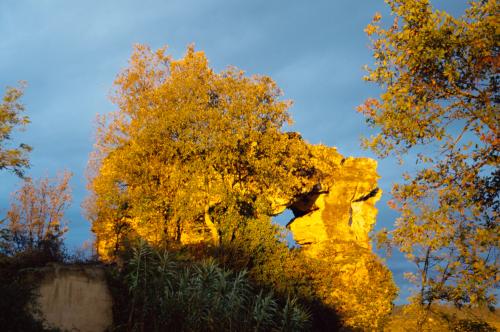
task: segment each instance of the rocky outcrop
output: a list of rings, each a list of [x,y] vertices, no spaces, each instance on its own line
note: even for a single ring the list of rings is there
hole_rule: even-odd
[[[336,170],[317,186],[313,192],[303,195],[289,206],[296,217],[289,222],[288,226],[292,231],[295,241],[312,256],[317,256],[326,243],[336,243],[341,244],[350,243],[366,249],[371,249],[369,235],[376,220],[377,210],[374,205],[380,198],[382,193],[377,184],[379,176],[376,171],[377,164],[375,160],[367,158],[343,158],[332,148],[330,157],[322,156],[330,159],[331,167]]]
[[[293,211],[295,217],[287,224],[295,240],[299,244],[306,255],[320,261],[320,269],[324,269],[319,278],[329,278],[331,285],[325,287],[322,300],[325,304],[334,306],[342,315],[344,324],[355,329],[364,330],[378,330],[392,307],[392,302],[397,292],[390,272],[371,249],[370,233],[376,221],[377,210],[374,204],[380,199],[382,192],[378,186],[377,161],[367,158],[344,158],[335,149],[322,146],[312,146],[315,167],[325,175],[312,191],[297,198],[287,206]]]

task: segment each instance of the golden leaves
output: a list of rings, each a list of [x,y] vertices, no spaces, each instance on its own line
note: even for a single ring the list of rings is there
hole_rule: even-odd
[[[498,259],[498,186],[492,188],[498,181],[498,127],[493,119],[498,121],[497,78],[497,70],[493,58],[498,58],[497,42],[491,17],[498,17],[498,5],[496,1],[471,1],[465,15],[456,18],[444,12],[433,11],[429,1],[420,0],[402,1],[388,0],[397,23],[387,29],[372,25],[366,31],[372,41],[374,62],[374,68],[368,70],[367,80],[378,84],[384,91],[377,100],[369,99],[357,109],[366,117],[369,126],[380,129],[378,134],[363,140],[363,146],[371,149],[383,158],[394,152],[398,156],[406,155],[412,149],[416,149],[417,169],[404,177],[405,183],[394,185],[391,206],[402,214],[397,221],[395,230],[390,233],[393,242],[416,263],[421,274],[416,281],[428,297],[421,300],[433,302],[438,297],[443,300],[477,302],[490,299],[486,292],[499,283],[495,280],[498,269],[493,267]],[[479,268],[489,273],[476,278],[468,272]],[[441,290],[440,282],[456,292]],[[464,292],[470,296],[469,300],[459,297]],[[457,284],[449,285],[450,275]],[[443,266],[448,266],[447,274],[443,274]],[[481,234],[481,240],[475,240],[477,234]],[[376,15],[375,24],[381,19]]]
[[[26,82],[20,82],[20,88],[8,87],[0,103],[0,170],[5,169],[10,170],[22,178],[25,168],[29,167],[29,162],[27,155],[32,149],[29,145],[21,144],[16,148],[8,148],[6,144],[11,138],[12,133],[14,129],[18,129],[22,130],[30,122],[28,116],[22,116],[22,112],[24,111],[24,107],[20,102]]]
[[[15,234],[26,236],[29,246],[37,246],[43,241],[53,239],[60,240],[67,230],[64,218],[64,213],[71,201],[72,197],[69,182],[72,176],[72,173],[66,171],[53,178],[44,178],[37,181],[26,179],[22,187],[13,194],[13,200],[10,208],[7,214],[8,227]]]
[[[308,153],[305,142],[281,132],[283,125],[291,121],[287,111],[291,102],[281,100],[281,91],[270,77],[262,76],[246,77],[242,71],[232,67],[218,74],[209,67],[205,54],[189,47],[184,58],[174,60],[164,54],[164,50],[153,52],[147,46],[135,46],[129,67],[121,73],[115,83],[116,91],[113,99],[120,109],[101,128],[96,146],[100,160],[89,186],[95,196],[95,223],[114,223],[124,215],[142,222],[129,224],[129,231],[136,229],[136,233],[144,233],[142,228],[163,228],[165,239],[182,239],[183,224],[205,222],[215,239],[217,232],[225,232],[224,218],[206,214],[214,214],[214,208],[232,210],[241,209],[230,204],[249,204],[256,213],[269,214],[269,198],[277,193],[289,195],[303,188],[305,164],[300,156]],[[97,238],[113,238],[109,234]],[[107,232],[112,228],[101,228]]]

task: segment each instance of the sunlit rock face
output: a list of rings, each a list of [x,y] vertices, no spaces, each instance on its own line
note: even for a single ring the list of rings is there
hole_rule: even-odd
[[[392,301],[396,295],[396,289],[390,272],[372,251],[369,234],[375,224],[377,212],[375,204],[383,194],[378,187],[377,161],[367,158],[344,158],[335,149],[322,146],[312,146],[315,167],[325,175],[320,182],[314,186],[312,191],[295,198],[288,206],[293,211],[295,218],[290,221],[288,225],[293,234],[295,240],[301,247],[305,254],[314,259],[318,259],[325,268],[322,275],[333,276],[334,286],[323,294],[323,300],[325,304],[334,306],[341,314],[345,325],[360,330],[379,330],[384,318],[391,312]]]
[[[336,163],[335,171],[320,184],[316,186],[314,191],[298,198],[290,207],[296,217],[288,225],[292,232],[296,242],[313,257],[321,251],[326,241],[330,243],[345,244],[350,243],[366,249],[370,249],[369,233],[375,223],[377,212],[374,204],[380,199],[382,191],[377,186],[378,175],[376,171],[377,164],[375,160],[367,158],[339,158],[339,154],[332,150],[331,162]]]

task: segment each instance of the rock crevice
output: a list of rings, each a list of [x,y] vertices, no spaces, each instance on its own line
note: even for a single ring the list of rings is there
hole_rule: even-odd
[[[351,242],[362,248],[371,249],[369,234],[375,223],[377,212],[374,204],[380,199],[382,192],[377,184],[379,177],[376,171],[377,164],[375,160],[367,158],[343,158],[333,147],[325,154],[325,147],[320,146],[315,149],[321,149],[322,163],[326,157],[329,166],[333,164],[336,171],[327,177],[310,193],[304,194],[297,198],[289,206],[295,216],[287,225],[293,234],[295,241],[312,256],[317,256],[324,248],[326,244]]]

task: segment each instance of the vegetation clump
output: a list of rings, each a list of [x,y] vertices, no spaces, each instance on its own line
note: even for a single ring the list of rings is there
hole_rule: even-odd
[[[66,230],[63,219],[65,211],[71,199],[71,194],[69,186],[70,173],[65,173],[55,178],[47,178],[36,181],[27,178],[19,190],[15,192],[11,206],[5,219],[0,221],[0,325],[3,331],[52,331],[43,324],[43,319],[36,317],[37,310],[35,290],[38,286],[35,269],[51,262],[63,262],[67,257],[63,241]]]
[[[115,325],[118,330],[131,331],[251,331],[304,331],[310,324],[310,315],[293,297],[279,298],[272,293],[254,287],[249,280],[248,273],[244,270],[236,272],[219,267],[213,259],[197,262],[183,260],[174,254],[155,249],[143,242],[131,248],[131,256],[125,260],[123,268],[114,275],[114,284],[121,301],[115,311]],[[123,286],[129,291],[124,292]]]
[[[393,186],[391,205],[399,214],[393,230],[381,232],[380,243],[398,248],[416,266],[416,272],[407,274],[416,287],[412,301],[428,310],[433,303],[448,302],[460,307],[488,305],[493,309],[496,304],[499,284],[500,186],[500,130],[498,61],[499,57],[498,36],[498,0],[470,0],[464,13],[456,16],[434,9],[430,0],[387,0],[394,18],[392,24],[386,27],[377,13],[366,31],[372,42],[374,62],[365,79],[380,86],[383,90],[379,98],[371,98],[358,108],[370,126],[379,131],[364,141],[364,145],[381,157],[393,156],[416,163],[414,172],[404,174],[403,180]],[[422,330],[427,320],[427,310],[423,310],[417,327]]]
[[[25,169],[29,167],[29,160],[27,155],[32,149],[29,145],[22,143],[15,147],[10,146],[12,135],[15,130],[22,130],[30,121],[28,117],[23,115],[24,106],[20,101],[23,95],[24,82],[19,88],[11,87],[7,88],[5,93],[0,103],[0,170],[4,169],[12,172],[20,177],[24,175]]]
[[[95,149],[91,157],[88,188],[91,193],[85,205],[95,235],[98,254],[103,261],[117,262],[127,243],[142,240],[156,248],[173,252],[187,250],[199,261],[212,257],[222,266],[238,271],[246,271],[254,285],[274,290],[283,297],[294,296],[309,304],[314,322],[323,329],[335,329],[338,325],[340,308],[356,307],[360,311],[367,309],[365,317],[353,314],[353,310],[341,320],[347,326],[372,328],[380,326],[390,311],[391,303],[396,295],[389,270],[373,269],[383,281],[380,288],[385,291],[370,293],[373,301],[363,301],[339,290],[346,286],[357,287],[340,280],[358,272],[352,268],[347,275],[343,266],[335,261],[335,257],[325,261],[310,257],[298,250],[290,250],[284,240],[283,229],[272,222],[273,217],[307,194],[321,190],[321,181],[339,171],[340,156],[335,150],[309,144],[297,133],[285,132],[284,127],[292,121],[288,113],[291,102],[281,100],[281,91],[270,77],[255,75],[249,77],[233,67],[219,73],[210,69],[206,55],[190,46],[182,59],[174,60],[162,49],[154,51],[145,45],[135,46],[129,66],[118,75],[113,100],[118,108],[116,112],[100,118]],[[334,271],[330,273],[318,267],[325,263]],[[373,302],[380,306],[380,310],[368,309]],[[362,270],[370,266],[362,263]],[[366,316],[373,316],[370,323]]]

